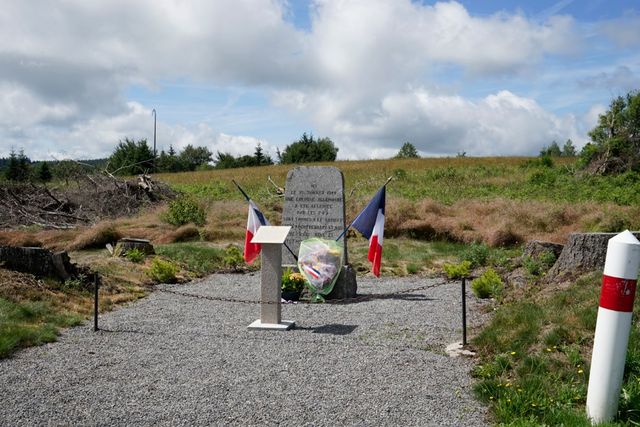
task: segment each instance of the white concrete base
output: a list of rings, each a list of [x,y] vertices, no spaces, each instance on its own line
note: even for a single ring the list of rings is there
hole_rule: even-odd
[[[465,356],[470,357],[475,356],[476,353],[466,349],[463,347],[462,342],[457,342],[451,344],[447,346],[445,350],[448,356],[453,358],[461,356]]]
[[[289,330],[295,326],[295,321],[282,320],[281,323],[262,323],[260,319],[258,319],[248,326],[248,329],[253,330],[277,330],[284,331]]]

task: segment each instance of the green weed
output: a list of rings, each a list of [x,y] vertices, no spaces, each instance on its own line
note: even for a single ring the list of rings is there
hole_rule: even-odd
[[[470,262],[470,267],[473,268],[484,266],[488,264],[490,253],[489,248],[484,244],[475,243],[468,246],[468,248],[464,250],[460,256],[461,261],[466,261]]]
[[[131,249],[130,249],[126,252],[125,257],[130,261],[134,263],[140,263],[145,259],[146,255],[143,251],[137,248],[133,248]]]
[[[224,265],[237,271],[239,266],[244,264],[244,260],[242,252],[236,245],[230,245],[225,248],[224,252],[223,261]]]
[[[151,266],[146,272],[149,278],[151,278],[154,282],[159,283],[172,283],[176,281],[176,275],[179,270],[178,266],[170,261],[166,261],[159,258],[154,258],[152,262]]]
[[[504,284],[502,280],[492,268],[488,268],[482,275],[471,282],[471,289],[476,296],[480,298],[499,298],[502,296],[504,289]]]
[[[471,262],[466,260],[456,264],[444,264],[443,268],[449,280],[464,278],[470,276]]]
[[[190,223],[200,226],[204,225],[206,221],[206,214],[204,209],[200,203],[189,197],[183,196],[170,202],[168,210],[163,219],[170,224],[177,226],[179,226]]]

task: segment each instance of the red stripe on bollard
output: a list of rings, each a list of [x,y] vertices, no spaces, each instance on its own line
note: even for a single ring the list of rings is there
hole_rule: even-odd
[[[600,304],[599,302],[600,307],[619,312],[632,312],[636,288],[636,280],[624,279],[603,275],[603,279],[601,291]]]

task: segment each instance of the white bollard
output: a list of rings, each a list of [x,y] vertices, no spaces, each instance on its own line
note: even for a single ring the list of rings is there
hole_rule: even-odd
[[[628,342],[632,320],[632,313],[639,267],[640,267],[640,242],[627,230],[611,238],[608,243],[594,341],[586,406],[587,414],[593,424],[611,421],[617,413],[618,401],[622,383]]]

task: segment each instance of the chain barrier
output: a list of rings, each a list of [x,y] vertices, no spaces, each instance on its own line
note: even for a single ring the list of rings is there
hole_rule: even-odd
[[[332,299],[326,300],[324,304],[337,304],[354,303],[378,299],[385,299],[400,295],[407,294],[423,290],[431,289],[445,285],[449,282],[442,283],[430,284],[398,291],[380,294],[371,294],[358,296],[350,298]],[[248,304],[288,304],[283,302],[253,300],[225,297],[219,297],[181,292],[167,289],[162,289],[156,288],[155,291],[186,297],[219,302],[224,302]],[[297,301],[301,304],[317,304],[310,301]]]

